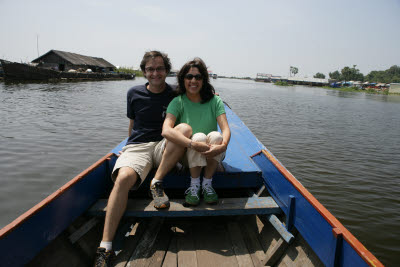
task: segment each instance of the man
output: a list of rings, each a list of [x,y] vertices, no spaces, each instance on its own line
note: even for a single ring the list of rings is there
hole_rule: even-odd
[[[169,208],[169,200],[162,187],[162,179],[175,165],[185,152],[185,147],[167,141],[161,137],[163,123],[168,105],[174,96],[173,88],[164,81],[171,68],[171,64],[167,55],[157,51],[151,51],[145,53],[140,66],[145,77],[148,81],[145,85],[135,86],[128,91],[127,98],[127,115],[130,120],[129,125],[129,137],[126,145],[116,163],[111,177],[115,183],[109,197],[106,214],[102,240],[96,254],[95,266],[108,266],[111,258],[115,255],[112,249],[112,241],[121,218],[126,208],[130,189],[139,187],[153,167],[157,167],[161,164],[157,172],[157,177],[151,181],[150,190],[154,200],[154,207],[159,208]],[[189,138],[191,134],[191,128],[186,125],[179,125],[174,128]]]

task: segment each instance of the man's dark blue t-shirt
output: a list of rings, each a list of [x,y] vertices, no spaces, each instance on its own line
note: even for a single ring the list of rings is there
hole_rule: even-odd
[[[127,94],[127,117],[135,121],[132,132],[127,142],[127,145],[134,144],[159,141],[162,140],[161,131],[162,133],[162,126],[165,118],[168,105],[174,96],[172,87],[167,84],[165,90],[161,93],[157,94],[150,92],[147,88],[148,82],[144,85],[136,86],[130,89]]]

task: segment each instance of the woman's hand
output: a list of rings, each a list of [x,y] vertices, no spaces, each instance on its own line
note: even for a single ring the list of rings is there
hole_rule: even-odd
[[[191,144],[191,148],[195,150],[196,151],[201,153],[209,150],[210,149],[210,145],[207,144],[203,142],[198,142],[192,141]]]
[[[205,151],[201,153],[208,158],[212,158],[226,151],[226,145],[222,144],[220,145],[210,145],[210,147],[208,151]]]

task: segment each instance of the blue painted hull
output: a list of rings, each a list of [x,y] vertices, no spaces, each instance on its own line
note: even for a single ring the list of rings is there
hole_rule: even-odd
[[[288,219],[287,224],[290,228],[296,228],[325,266],[383,266],[380,262],[325,209],[276,159],[257,139],[236,115],[226,106],[228,120],[232,133],[231,141],[223,165],[225,172],[217,173],[214,180],[214,187],[222,190],[226,188],[242,188],[257,189],[264,185]],[[125,139],[107,155],[47,198],[0,231],[0,250],[7,253],[0,253],[0,264],[6,266],[22,266],[27,263],[63,231],[77,218],[86,212],[96,201],[107,193],[112,186],[110,174],[119,153],[126,142]],[[170,175],[165,178],[165,188],[186,188],[188,181],[188,177],[184,175]]]

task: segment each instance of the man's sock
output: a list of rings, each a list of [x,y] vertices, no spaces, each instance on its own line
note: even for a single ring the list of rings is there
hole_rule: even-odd
[[[112,242],[108,242],[102,241],[101,242],[99,246],[100,247],[107,249],[105,250],[107,251],[111,251],[112,249]]]
[[[151,186],[155,184],[157,182],[162,182],[162,180],[158,180],[153,178],[151,182]]]

